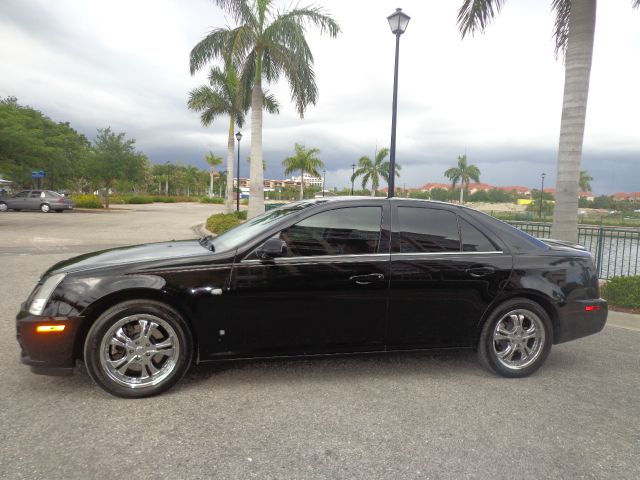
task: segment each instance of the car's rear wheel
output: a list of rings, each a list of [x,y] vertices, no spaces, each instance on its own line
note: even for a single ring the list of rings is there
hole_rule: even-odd
[[[40,210],[44,213],[47,213],[51,211],[51,206],[45,203],[40,206]]]
[[[121,303],[104,312],[91,327],[85,340],[84,353],[85,362],[90,376],[106,391],[117,396],[131,398],[147,397],[158,394],[168,389],[181,379],[188,369],[191,363],[193,349],[192,337],[188,326],[182,317],[173,309],[166,304],[149,300],[135,300]]]
[[[0,212],[4,212],[8,211],[8,207],[6,203],[4,202],[0,202]]]
[[[550,351],[553,340],[553,331],[549,317],[545,310],[538,304],[528,299],[518,298],[505,302],[495,309],[483,327],[480,337],[478,348],[479,361],[489,370],[505,377],[522,377],[532,374],[544,363]]]

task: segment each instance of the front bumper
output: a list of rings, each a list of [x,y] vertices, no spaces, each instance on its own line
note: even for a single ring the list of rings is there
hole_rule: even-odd
[[[34,316],[23,308],[16,317],[17,339],[21,349],[20,358],[22,363],[30,366],[33,373],[51,375],[71,375],[75,366],[74,345],[82,317],[56,317]],[[37,331],[38,326],[45,325],[64,325],[64,331],[41,333]]]
[[[554,343],[562,343],[597,333],[603,329],[606,323],[608,312],[608,305],[605,299],[596,299],[592,300],[578,300],[567,303],[563,308],[559,309],[558,322]]]

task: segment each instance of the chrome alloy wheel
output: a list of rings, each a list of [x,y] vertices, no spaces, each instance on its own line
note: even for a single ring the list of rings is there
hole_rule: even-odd
[[[8,210],[8,206],[4,202],[0,202],[0,212],[4,212]]]
[[[117,383],[123,386],[135,389],[157,385],[169,376],[175,368],[180,352],[178,337],[173,328],[164,319],[148,314],[139,314],[125,317],[115,322],[102,338],[100,349],[100,364],[106,374]]]
[[[525,309],[516,309],[507,313],[497,322],[493,332],[493,351],[498,362],[508,369],[517,370],[523,369],[529,366],[540,356],[545,344],[545,330],[542,320],[532,311]]]

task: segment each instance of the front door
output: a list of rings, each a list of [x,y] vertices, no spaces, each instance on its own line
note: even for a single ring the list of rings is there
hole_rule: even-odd
[[[473,225],[449,209],[432,207],[402,206],[394,209],[390,299],[387,343],[391,349],[409,349],[413,348],[467,346],[473,343],[477,326],[487,308],[497,295],[511,273],[512,258]]]
[[[386,241],[381,241],[381,226],[388,211],[388,202],[378,202],[374,204],[328,209],[314,214],[279,232],[278,236],[287,244],[286,256],[262,261],[254,253],[235,263],[230,292],[225,294],[228,306],[224,340],[220,346],[220,355],[261,356],[383,350],[385,329],[389,267],[388,233]]]

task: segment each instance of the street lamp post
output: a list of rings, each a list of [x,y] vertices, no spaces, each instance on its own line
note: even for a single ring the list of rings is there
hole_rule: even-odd
[[[395,165],[396,143],[397,109],[398,70],[399,56],[399,46],[400,36],[405,32],[410,19],[408,15],[402,12],[402,8],[397,8],[393,14],[387,17],[392,33],[396,35],[395,61],[393,93],[392,112],[391,144],[390,149],[390,161],[388,189],[388,197],[394,197],[395,181]]]
[[[356,165],[354,164],[352,164],[352,171],[351,184],[352,182],[351,189],[351,196],[355,195],[354,194],[354,183],[355,177],[354,179],[355,173],[355,169]]]
[[[540,199],[539,214],[539,218],[542,218],[543,195],[544,191],[544,181],[546,174],[547,173],[542,173],[541,176],[541,184]]]
[[[237,163],[237,194],[236,211],[239,212],[240,208],[239,209],[240,203],[240,142],[242,138],[242,134],[239,130],[235,135],[238,142]]]
[[[166,168],[167,172],[166,175],[165,192],[165,196],[168,196],[169,194],[169,181],[170,167],[170,163],[168,160],[166,163]]]
[[[324,199],[325,195],[325,191],[326,175],[326,169],[323,169],[323,173],[322,190],[322,196]]]

